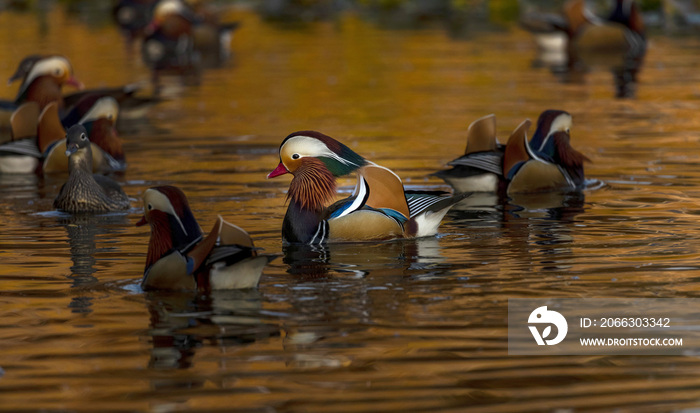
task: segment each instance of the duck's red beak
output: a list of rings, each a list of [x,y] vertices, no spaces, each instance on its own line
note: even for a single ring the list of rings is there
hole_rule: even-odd
[[[282,162],[280,162],[278,166],[271,172],[267,175],[267,179],[272,178],[285,174],[289,172]]]
[[[71,75],[66,81],[65,83],[68,85],[72,86],[79,90],[83,90],[85,88],[84,84]]]
[[[146,218],[145,215],[134,225],[137,226],[142,226],[146,224],[147,224]]]

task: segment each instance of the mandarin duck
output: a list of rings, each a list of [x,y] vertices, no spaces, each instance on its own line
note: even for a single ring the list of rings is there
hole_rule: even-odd
[[[570,22],[562,9],[559,13],[543,12],[539,10],[529,10],[523,6],[521,15],[519,19],[519,23],[522,28],[532,33],[534,41],[539,53],[537,63],[543,64],[549,66],[560,66],[567,64],[567,50],[568,40],[571,36]]]
[[[68,59],[63,56],[57,55],[39,56],[35,54],[23,59],[14,75],[10,78],[10,82],[21,78],[21,83],[14,102],[17,107],[23,103],[32,101],[38,103],[41,110],[51,102],[57,102],[61,110],[65,105],[62,90],[62,85],[70,85],[80,90],[84,89],[84,85],[74,77],[72,67]]]
[[[37,102],[26,102],[15,111],[11,118],[13,141],[0,145],[0,173],[29,173],[39,171],[46,173],[68,172],[69,161],[64,154],[66,150],[66,132],[59,118],[57,102],[53,102],[46,106],[39,116]],[[126,164],[121,142],[114,127],[119,109],[118,105],[113,98],[86,95],[70,114],[76,118],[78,123],[84,125],[88,131],[92,148],[93,172],[123,171]],[[81,119],[71,113],[76,111],[83,114]]]
[[[159,2],[154,9],[152,19],[147,29],[147,34],[143,41],[141,51],[143,61],[152,71],[152,81],[157,86],[160,74],[164,72],[171,72],[184,75],[197,74],[201,67],[201,57],[194,47],[193,28],[195,17],[181,1],[175,0],[165,0]]]
[[[543,121],[538,123],[538,131],[541,125],[544,129],[548,124],[551,131],[542,133],[545,137],[540,146],[546,151],[538,151],[533,148],[533,142],[527,142],[527,132],[531,124],[529,119],[524,121],[513,133],[507,143],[503,160],[503,173],[508,181],[507,194],[547,192],[552,191],[567,191],[580,190],[585,184],[583,163],[590,160],[571,146],[568,127],[564,129],[550,127],[557,124],[556,119],[561,121],[562,117],[556,117],[554,123]],[[546,111],[543,115],[548,116],[555,111]],[[569,115],[564,112],[559,116]]]
[[[69,127],[76,123],[84,113],[76,112],[77,105],[88,95],[95,95],[100,97],[109,96],[117,100],[120,106],[122,113],[128,115],[129,118],[134,118],[141,117],[144,111],[161,101],[161,99],[153,96],[142,96],[138,93],[144,86],[138,83],[134,83],[121,86],[84,89],[82,83],[75,81],[78,85],[80,90],[76,92],[70,93],[62,96],[62,101],[58,99],[61,118],[65,127]],[[39,62],[46,62],[56,56],[31,55],[24,58],[20,63],[16,71],[8,82],[11,83],[18,80],[22,80],[20,90],[29,79],[28,75]],[[16,106],[15,102],[10,103]],[[72,111],[73,117],[70,116]],[[78,117],[74,118],[77,113]]]
[[[442,179],[454,188],[456,192],[497,192],[503,180],[502,173],[502,161],[504,146],[499,143],[496,137],[496,119],[494,113],[475,120],[470,125],[467,132],[467,143],[464,155],[448,163],[453,168],[432,174]]]
[[[143,280],[140,287],[145,290],[205,290],[253,288],[257,286],[263,269],[275,256],[259,255],[249,234],[241,228],[225,221],[219,216],[210,233],[204,238],[197,222],[192,213],[185,195],[179,188],[172,186],[160,186],[147,189],[143,194],[144,216],[136,225],[141,226],[149,223],[151,232]]]
[[[26,76],[31,70],[35,63],[47,56],[37,54],[33,54],[27,56],[21,60],[15,72],[8,80],[8,85],[12,84],[15,81],[26,78]]]
[[[573,47],[572,53],[611,53],[621,56],[625,55],[638,56],[643,55],[646,48],[645,28],[639,8],[634,0],[615,0],[615,6],[607,18],[601,19],[586,9],[585,0],[570,0],[564,8],[571,25],[570,31],[572,37],[570,46]]]
[[[568,45],[569,60],[568,65],[570,70],[577,70],[583,67],[601,66],[610,69],[613,73],[615,80],[617,97],[628,97],[633,95],[638,73],[646,53],[646,40],[644,24],[638,6],[634,0],[616,0],[614,9],[606,19],[601,19],[586,10],[584,0],[572,0],[566,8],[569,19],[572,23],[572,36]]]
[[[283,240],[287,243],[320,244],[329,242],[385,240],[399,238],[411,238],[435,235],[442,218],[453,205],[470,194],[445,197],[418,193],[406,193],[400,178],[391,170],[368,161],[337,140],[316,131],[299,131],[291,134],[284,139],[279,149],[280,163],[267,177],[271,178],[289,173],[293,175],[288,194],[289,204],[283,223],[282,232]],[[356,171],[358,181],[352,196],[330,204],[336,193],[336,178]]]
[[[38,147],[36,138],[39,113],[39,105],[35,102],[26,102],[14,111],[10,117],[11,131],[11,140],[0,144],[0,173],[32,173],[36,171],[40,165],[42,154]]]
[[[538,118],[536,130],[529,143],[530,147],[536,152],[541,152],[552,158],[554,153],[550,138],[555,132],[563,132],[570,133],[570,129],[572,125],[572,117],[567,111],[549,109],[542,112]]]
[[[93,172],[123,171],[126,167],[126,161],[121,140],[117,134],[115,126],[119,112],[119,106],[115,99],[109,96],[86,95],[67,116],[74,119],[87,130],[92,149]],[[57,105],[53,103],[45,108],[39,119],[37,133],[37,144],[44,158],[42,166],[43,173],[52,173],[68,171],[68,164],[63,154],[66,149],[65,131],[59,118]]]
[[[203,65],[217,66],[230,56],[230,45],[232,33],[240,24],[236,22],[223,24],[218,21],[218,13],[194,9],[190,4],[180,0],[161,0],[154,9],[151,22],[146,30],[147,34],[142,45],[142,56],[144,63],[153,70],[153,81],[157,86],[160,73],[172,73],[197,76]]]
[[[150,23],[153,10],[158,1],[154,0],[118,0],[112,10],[112,15],[115,21],[119,26],[125,37],[129,51],[135,40],[144,37],[146,27]]]
[[[83,212],[107,212],[125,210],[130,207],[130,201],[117,182],[108,177],[92,173],[92,150],[86,129],[78,123],[69,129],[66,136],[67,145],[65,155],[69,157],[69,175],[67,181],[61,188],[58,195],[54,201],[54,207],[59,210],[72,213]]]
[[[207,64],[216,66],[229,58],[231,53],[230,46],[233,33],[240,26],[240,22],[230,22],[222,23],[219,18],[221,14],[217,8],[209,5],[202,1],[187,1],[191,11],[196,17],[196,23],[193,28],[194,44],[194,48],[199,51]]]
[[[62,92],[62,85],[67,84],[82,90],[83,86],[73,75],[73,70],[69,62],[65,57],[54,55],[44,57],[33,55],[24,59],[19,65],[17,70],[9,80],[13,81],[19,78],[23,80],[14,101],[0,101],[0,128],[9,130],[11,114],[23,104],[29,102],[37,102],[40,112],[47,104],[56,101],[61,109],[64,107]],[[4,141],[8,140],[6,135]]]

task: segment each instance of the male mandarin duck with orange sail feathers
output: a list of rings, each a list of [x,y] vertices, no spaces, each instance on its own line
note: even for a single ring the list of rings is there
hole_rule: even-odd
[[[526,136],[532,122],[525,120],[512,132],[507,145],[500,144],[496,137],[496,124],[495,115],[488,115],[478,119],[469,126],[467,134],[467,146],[464,155],[448,163],[453,168],[434,173],[453,187],[456,192],[500,192],[504,190],[508,193],[539,192],[582,189],[585,183],[583,163],[591,161],[571,146],[569,137],[572,120],[570,113],[560,110],[544,110],[538,118],[537,128],[529,143]]]
[[[67,158],[63,155],[66,150],[66,131],[59,117],[58,102],[50,102],[39,114],[39,105],[35,102],[25,102],[13,113],[11,120],[13,140],[0,145],[0,173],[29,173],[41,171],[45,173],[65,172],[69,171]],[[76,124],[84,125],[91,141],[93,157],[93,171],[101,172],[125,170],[126,162],[121,140],[116,133],[115,124],[119,111],[119,106],[115,99],[109,96],[87,95],[68,114],[76,119]]]
[[[75,124],[83,114],[78,107],[87,95],[93,95],[99,98],[108,96],[114,98],[118,103],[121,109],[131,118],[142,116],[144,110],[155,104],[160,102],[160,98],[138,96],[138,92],[142,89],[142,85],[136,83],[113,87],[105,87],[85,89],[83,84],[74,77],[71,63],[66,57],[59,55],[29,55],[20,62],[14,74],[9,78],[8,83],[21,82],[15,101],[0,100],[0,110],[10,113],[26,102],[38,102],[40,111],[48,104],[54,102],[58,105],[59,113],[63,125],[67,128]],[[63,96],[62,85],[70,85],[80,90]]]
[[[219,216],[214,226],[208,235],[204,237],[197,222],[192,213],[185,195],[179,188],[172,186],[161,186],[148,189],[143,195],[144,215],[136,225],[140,226],[149,223],[151,232],[144,275],[141,286],[145,290],[204,290],[253,288],[258,284],[263,268],[274,256],[258,254],[251,238],[246,231],[225,221]]]
[[[289,206],[283,222],[282,235],[286,243],[320,244],[331,242],[370,241],[429,236],[435,235],[442,218],[455,203],[469,195],[440,196],[424,193],[406,193],[400,178],[391,170],[368,161],[337,140],[316,131],[299,131],[291,134],[284,139],[279,149],[280,163],[267,177],[271,178],[288,173],[293,175],[288,194]],[[330,204],[336,194],[336,178],[353,172],[357,174],[358,182],[352,196]]]
[[[464,155],[448,163],[451,169],[442,170],[432,174],[442,179],[454,188],[456,192],[497,192],[503,183],[502,170],[502,159],[505,146],[499,143],[496,136],[496,118],[494,114],[490,114],[476,120],[469,125],[467,132],[467,143]]]
[[[531,124],[530,120],[526,120],[513,132],[507,144],[503,158],[503,175],[508,181],[507,194],[541,192],[561,190],[569,191],[582,189],[585,184],[584,169],[584,162],[591,162],[587,157],[572,147],[570,143],[570,137],[571,115],[565,111],[557,110],[547,110],[540,115],[537,129],[529,143],[527,137],[527,132]]]

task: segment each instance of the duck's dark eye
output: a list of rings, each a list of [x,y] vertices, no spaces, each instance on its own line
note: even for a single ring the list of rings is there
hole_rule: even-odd
[[[148,203],[147,208],[149,211],[153,209],[152,205],[150,203],[149,205]]]
[[[54,73],[56,76],[60,76],[62,74],[62,70],[60,68],[56,68],[54,71]]]
[[[296,159],[295,160],[300,158],[300,155],[296,153],[292,155],[292,159]]]
[[[80,139],[82,140],[86,140],[87,138],[88,137],[84,134],[81,134]]]

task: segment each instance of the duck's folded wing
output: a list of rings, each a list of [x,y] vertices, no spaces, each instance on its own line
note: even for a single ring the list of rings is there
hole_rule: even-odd
[[[447,164],[451,166],[467,166],[479,169],[484,171],[493,173],[498,175],[502,175],[502,163],[503,155],[501,152],[493,151],[481,152],[469,154],[456,159]]]
[[[20,155],[33,157],[39,159],[43,156],[37,147],[36,142],[33,138],[28,138],[26,139],[22,139],[15,141],[11,141],[0,145],[0,155]]]
[[[231,265],[237,262],[255,255],[255,249],[253,248],[237,245],[225,245],[214,247],[204,263],[208,266],[218,262],[222,262],[226,265]]]

